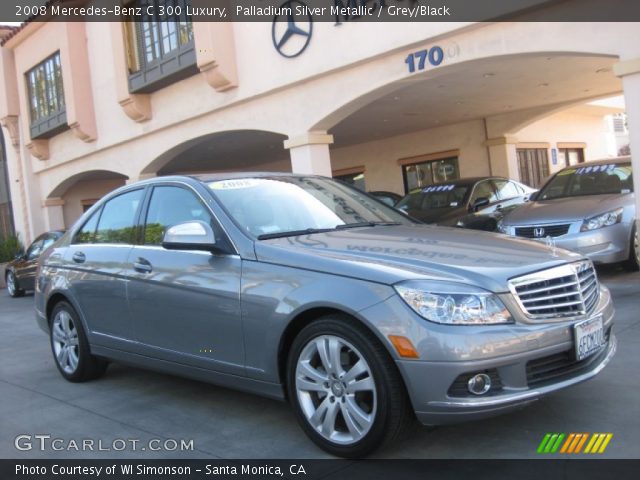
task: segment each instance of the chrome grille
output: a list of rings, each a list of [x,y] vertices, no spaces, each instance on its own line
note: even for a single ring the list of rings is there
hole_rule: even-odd
[[[531,226],[515,227],[515,235],[520,237],[531,238],[544,238],[548,236],[555,237],[561,236],[567,234],[571,224],[556,224],[554,225],[543,225]]]
[[[520,277],[510,280],[509,287],[525,314],[532,319],[573,317],[588,314],[595,308],[599,295],[599,288],[595,269],[590,261],[580,261]]]

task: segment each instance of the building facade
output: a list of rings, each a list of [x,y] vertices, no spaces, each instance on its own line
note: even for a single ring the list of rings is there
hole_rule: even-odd
[[[563,23],[517,22],[483,23],[373,23],[357,22],[298,24],[310,34],[282,42],[284,23],[203,23],[180,17],[164,23],[30,22],[15,30],[5,30],[0,53],[0,121],[4,132],[14,223],[25,242],[47,229],[67,228],[102,195],[127,182],[164,174],[241,170],[289,171],[337,176],[367,189],[399,192],[460,176],[503,175],[537,186],[545,176],[568,164],[615,155],[616,151],[606,139],[607,116],[622,110],[591,101],[623,94],[630,145],[640,144],[640,26],[636,23]]]

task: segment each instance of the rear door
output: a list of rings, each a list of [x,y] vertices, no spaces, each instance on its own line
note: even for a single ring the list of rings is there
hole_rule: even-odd
[[[142,244],[134,246],[129,253],[127,265],[128,297],[137,340],[141,343],[141,352],[153,357],[232,374],[244,375],[244,351],[240,307],[240,290],[241,258],[235,254],[214,254],[204,251],[185,251],[167,250],[162,247],[162,238],[167,228],[176,224],[194,220],[203,221],[211,225],[216,236],[216,243],[233,251],[222,229],[196,192],[186,185],[167,183],[153,186],[143,219]]]
[[[122,193],[110,199],[86,221],[84,225],[75,235],[66,251],[64,260],[68,273],[67,278],[74,297],[80,306],[94,343],[116,348],[120,348],[124,340],[133,340],[133,329],[126,299],[126,279],[127,259],[136,237],[136,227],[144,195],[144,189],[140,188]]]

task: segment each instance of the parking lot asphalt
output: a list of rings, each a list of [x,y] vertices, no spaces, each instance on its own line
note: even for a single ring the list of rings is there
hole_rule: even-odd
[[[12,300],[5,290],[0,290],[0,458],[26,459],[31,458],[213,458],[329,458],[303,434],[287,404],[198,382],[113,364],[103,378],[82,385],[64,381],[54,365],[47,337],[36,325],[33,310],[33,296]],[[611,432],[613,437],[605,453],[597,458],[640,458],[640,376],[640,273],[628,273],[612,268],[599,271],[601,281],[611,289],[617,311],[614,331],[619,341],[617,355],[602,373],[594,379],[546,397],[520,411],[491,419],[455,425],[426,428],[417,426],[399,443],[374,455],[380,458],[535,458],[537,446],[546,432]],[[193,451],[176,451],[173,440],[193,441]],[[73,444],[81,445],[84,439],[94,441],[93,450],[77,451]],[[51,435],[50,439],[43,440],[48,448],[42,451],[34,435]],[[20,439],[21,451],[14,446],[18,435],[30,435],[32,448],[28,449],[29,440]],[[55,445],[62,450],[52,451],[50,441],[55,438],[62,439]],[[150,450],[164,445],[166,449]]]

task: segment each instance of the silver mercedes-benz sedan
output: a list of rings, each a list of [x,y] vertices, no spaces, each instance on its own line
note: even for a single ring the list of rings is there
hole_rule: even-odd
[[[38,324],[48,333],[55,363],[63,378],[75,383],[102,376],[110,360],[167,372],[289,401],[303,430],[324,450],[343,457],[360,457],[393,440],[412,417],[427,425],[482,418],[519,408],[541,396],[591,378],[601,371],[616,352],[616,340],[612,332],[614,310],[608,289],[600,285],[591,261],[579,254],[497,234],[419,224],[361,191],[323,177],[273,173],[245,174],[161,177],[122,187],[98,202],[40,258],[35,299]]]
[[[636,217],[631,162],[629,157],[584,163],[564,168],[551,177],[540,190],[529,202],[507,214],[498,224],[499,231],[510,235],[544,241],[581,254],[595,262],[604,264],[622,262],[631,270],[638,270],[640,263],[639,239],[635,224]]]

